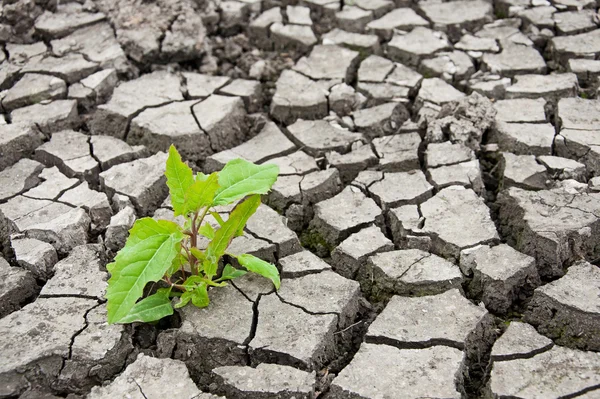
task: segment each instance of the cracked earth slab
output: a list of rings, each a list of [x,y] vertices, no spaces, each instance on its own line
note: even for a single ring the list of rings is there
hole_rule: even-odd
[[[457,266],[442,258],[419,249],[408,249],[375,254],[369,257],[358,273],[357,278],[361,285],[362,290],[372,298],[379,300],[396,295],[418,296],[439,294],[451,289],[457,289],[462,290],[463,275]]]
[[[364,343],[351,363],[333,380],[331,388],[331,397],[336,398],[352,398],[395,397],[399,395],[408,398],[430,397],[457,398],[462,397],[457,389],[455,380],[458,376],[462,361],[462,352],[453,348],[438,346],[426,349],[400,349],[390,346]],[[435,363],[435,367],[430,366]]]
[[[596,204],[596,194],[569,193],[566,188],[559,188],[534,192],[512,187],[500,193],[499,197],[500,211],[499,215],[501,228],[516,245],[516,249],[536,258],[538,270],[541,276],[560,276],[564,274],[563,266],[574,259],[577,255],[589,257],[593,259],[597,257],[595,253],[594,234],[598,222]]]
[[[597,339],[600,330],[599,319],[599,312],[600,308],[596,294],[600,281],[600,274],[597,267],[582,261],[571,266],[562,278],[536,289],[525,316],[525,320],[536,327],[539,332],[555,340],[557,344],[573,348],[597,351],[600,344]]]
[[[600,359],[598,353],[581,351],[555,346],[554,348],[528,359],[520,359],[495,363],[492,371],[491,382],[491,390],[495,395],[504,396],[540,398],[550,395],[554,396],[558,394],[562,397],[575,396],[589,392],[592,398],[596,393],[600,384],[598,377],[598,370]]]
[[[201,393],[190,377],[184,363],[170,359],[158,359],[140,353],[134,363],[128,366],[123,373],[116,378],[110,385],[103,387],[94,387],[88,397],[99,399],[119,397],[127,397],[141,399],[160,398],[175,392],[182,398],[191,399],[210,399],[218,397],[208,394]]]
[[[265,363],[259,365],[255,368],[244,366],[227,366],[216,368],[213,372],[217,376],[217,380],[222,382],[224,386],[221,390],[228,396],[233,396],[244,399],[257,398],[270,398],[275,397],[283,399],[308,399],[312,397],[315,378],[315,372],[310,373],[286,366]]]
[[[4,338],[2,342],[5,361],[0,372],[0,378],[4,381],[2,385],[3,395],[10,396],[21,394],[30,382],[42,385],[50,385],[59,375],[62,369],[64,359],[69,357],[72,337],[85,327],[85,315],[89,310],[98,305],[97,300],[69,297],[40,299],[18,311],[11,314],[0,320],[0,329]]]
[[[420,205],[420,210],[426,222],[420,231],[432,237],[432,251],[441,256],[449,256],[458,259],[460,250],[480,244],[499,241],[499,236],[490,215],[490,211],[479,196],[472,190],[456,186],[451,186],[440,191],[433,197]],[[471,227],[468,231],[464,231],[463,226],[466,222]]]
[[[473,280],[468,284],[472,296],[480,296],[487,309],[493,312],[501,314],[506,313],[515,302],[526,299],[532,295],[532,291],[541,284],[534,258],[518,252],[506,244],[501,244],[494,247],[483,245],[463,250],[460,259],[460,267],[465,275],[473,275]]]
[[[366,342],[390,345],[400,348],[424,348],[436,345],[444,345],[463,350],[470,334],[479,327],[480,323],[489,323],[486,310],[471,304],[457,289],[453,289],[441,294],[429,296],[411,298],[398,296],[393,296],[384,310],[369,328],[366,337]]]

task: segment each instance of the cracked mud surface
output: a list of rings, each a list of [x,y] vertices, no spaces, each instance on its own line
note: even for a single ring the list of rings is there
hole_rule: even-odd
[[[461,0],[448,2],[407,0],[212,0],[100,1],[4,0],[0,7],[0,398],[43,399],[69,398],[330,399],[429,398],[501,399],[600,398],[600,33],[597,0]],[[211,305],[204,309],[188,307],[154,325],[106,325],[106,264],[122,246],[135,219],[146,216],[175,220],[164,178],[165,152],[172,143],[195,170],[210,173],[235,158],[279,165],[281,175],[230,251],[250,253],[277,264],[283,280],[277,293],[267,280],[248,274],[222,289],[210,291]],[[217,209],[224,218],[232,209]]]

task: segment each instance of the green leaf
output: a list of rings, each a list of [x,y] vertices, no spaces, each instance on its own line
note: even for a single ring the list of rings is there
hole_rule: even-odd
[[[260,195],[253,195],[241,203],[236,206],[229,216],[228,220],[216,231],[214,239],[208,244],[206,252],[207,260],[211,265],[216,264],[225,252],[231,241],[235,236],[237,232],[243,229],[249,218],[253,215],[260,204]],[[205,272],[208,278],[212,278],[215,275],[207,273],[205,268]],[[216,266],[213,271],[216,273]]]
[[[180,253],[176,255],[176,256],[173,260],[170,267],[169,268],[166,273],[166,275],[170,277],[178,271],[179,271],[182,266],[187,263],[187,260],[183,254]]]
[[[224,222],[225,223],[223,219],[219,213],[217,212],[211,211],[210,213],[217,222],[220,225],[218,226],[223,226]]]
[[[219,187],[218,178],[218,173],[213,173],[205,179],[200,181],[197,181],[190,185],[185,192],[183,208],[185,214],[191,212],[195,212],[204,207],[212,205],[215,194]]]
[[[197,286],[195,290],[192,293],[192,298],[191,298],[193,305],[199,308],[203,308],[209,306],[209,298],[206,284],[202,284]]]
[[[111,278],[109,279],[106,297],[108,301],[107,306],[108,320],[109,324],[118,322],[127,316],[143,293],[146,283],[159,281],[172,265],[174,259],[181,251],[180,243],[184,236],[177,224],[166,220],[155,220],[151,218],[138,219],[130,231],[130,235],[124,248],[119,251],[111,268]]]
[[[203,181],[207,179],[208,177],[209,176],[201,172],[198,172],[195,177],[195,181]]]
[[[232,280],[236,278],[240,277],[246,274],[247,272],[243,270],[237,269],[232,266],[228,263],[224,268],[221,277],[215,281],[219,282],[220,281]]]
[[[216,275],[218,268],[218,260],[213,257],[204,260],[202,265],[202,269],[205,275],[210,279],[215,275]]]
[[[170,191],[171,200],[175,216],[184,215],[186,213],[184,208],[185,196],[186,191],[194,184],[194,178],[192,170],[182,161],[180,156],[175,147],[171,144],[169,151],[169,156],[166,163],[166,169],[165,174],[167,178],[167,185]]]
[[[218,282],[204,278],[203,281],[208,285],[206,286],[223,287],[227,286],[227,283],[225,282]]]
[[[188,277],[182,285],[187,289],[185,290],[192,291],[195,287],[196,285],[202,283],[202,277],[195,275],[193,275]]]
[[[220,187],[217,191],[214,200],[214,205],[226,205],[252,194],[265,194],[269,191],[276,180],[279,172],[278,166],[273,164],[257,165],[242,159],[235,159],[228,162],[225,166],[219,173],[219,183]]]
[[[212,240],[213,239],[215,234],[215,230],[210,223],[207,222],[202,225],[198,231],[199,233],[210,240]]]
[[[184,292],[180,298],[180,300],[175,306],[175,308],[180,308],[186,305],[191,300],[196,307],[203,308],[209,305],[209,300],[206,283],[201,283],[192,290]]]
[[[228,284],[224,283],[219,283],[197,275],[193,275],[195,276],[190,276],[184,283],[183,285],[185,286],[186,290],[191,291],[199,284],[206,284],[207,286],[222,287],[226,286]]]
[[[277,268],[273,265],[252,255],[248,254],[243,254],[239,255],[231,255],[235,256],[240,264],[250,271],[258,274],[271,280],[277,290],[280,286],[280,277]]]
[[[119,320],[118,323],[149,322],[156,321],[173,314],[173,308],[169,296],[170,289],[163,288],[158,290],[155,294],[147,297],[136,303],[127,315]]]
[[[180,300],[174,306],[174,308],[178,309],[184,307],[191,299],[191,291],[186,291],[180,296]]]
[[[202,251],[195,247],[190,248],[190,250],[191,253],[198,261],[203,262],[206,257],[206,256]]]

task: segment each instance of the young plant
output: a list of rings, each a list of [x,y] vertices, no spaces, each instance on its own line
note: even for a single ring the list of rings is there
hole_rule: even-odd
[[[227,263],[219,274],[220,259],[225,255],[236,258],[238,263],[249,271],[259,274],[271,280],[278,290],[281,279],[275,266],[249,254],[236,255],[227,252],[228,246],[235,237],[242,235],[247,221],[255,212],[260,204],[260,194],[266,194],[276,180],[279,172],[277,165],[256,165],[241,159],[231,160],[221,171],[206,175],[200,172],[194,176],[192,170],[183,162],[175,147],[171,145],[165,171],[175,217],[182,215],[185,219],[184,227],[170,221],[145,218],[137,220],[130,231],[126,244],[107,267],[111,275],[106,292],[108,323],[152,322],[173,314],[171,298],[180,297],[174,308],[183,307],[191,301],[193,305],[201,308],[209,305],[208,287],[224,287],[227,281],[244,275],[246,271],[235,268]],[[231,204],[242,199],[225,220],[214,210],[215,206]],[[163,288],[158,289],[154,294],[140,300],[148,283],[160,281]],[[220,226],[217,230],[204,219],[209,213]],[[200,241],[206,242],[208,238],[208,245],[200,249]]]

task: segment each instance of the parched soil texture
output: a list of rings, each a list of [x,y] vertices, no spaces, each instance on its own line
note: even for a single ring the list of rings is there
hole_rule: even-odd
[[[407,0],[0,0],[0,398],[179,399],[418,399],[515,399],[600,398],[600,32],[597,0],[460,0],[448,2]],[[214,172],[234,158],[279,165],[280,177],[230,251],[250,253],[277,265],[283,280],[277,293],[266,279],[249,274],[218,290],[211,290],[209,308],[186,307],[155,324],[107,325],[106,316],[107,265],[123,245],[137,217],[175,220],[164,177],[168,147],[173,143],[194,171]]]

